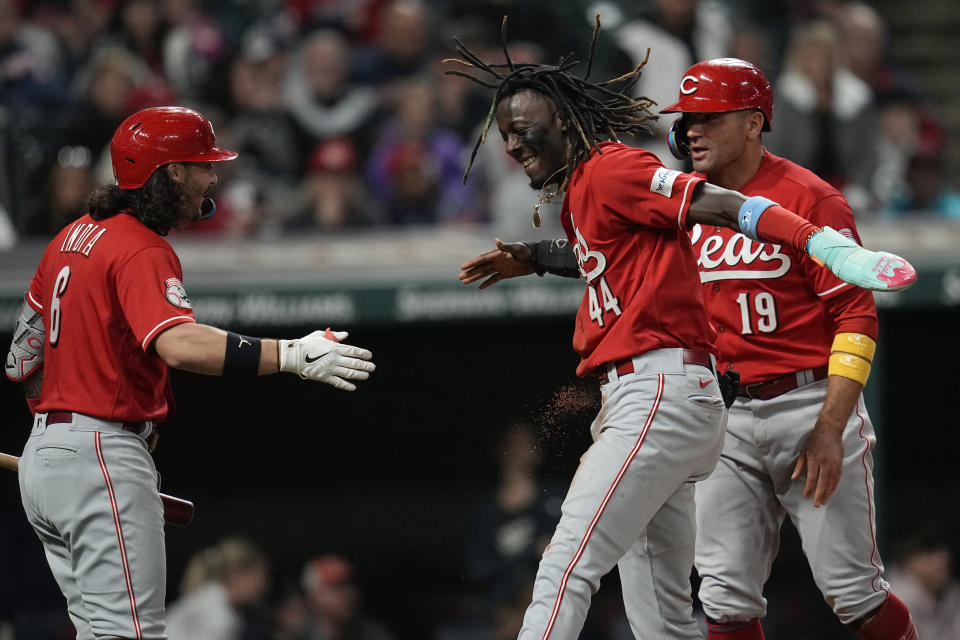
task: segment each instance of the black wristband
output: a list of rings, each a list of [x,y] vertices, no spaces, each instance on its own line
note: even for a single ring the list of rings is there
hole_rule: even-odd
[[[531,265],[539,275],[543,275],[545,272],[564,277],[575,278],[581,277],[576,257],[566,238],[555,240],[546,240],[535,243],[524,243],[531,249]]]
[[[540,262],[539,254],[540,244],[539,242],[521,242],[527,247],[530,252],[530,265],[534,270],[537,275],[542,277],[546,271]]]
[[[227,336],[222,376],[256,376],[259,371],[261,348],[261,338],[245,336],[228,331]]]

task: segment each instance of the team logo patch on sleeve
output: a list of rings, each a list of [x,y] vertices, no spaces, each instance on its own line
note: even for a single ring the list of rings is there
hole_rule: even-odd
[[[660,168],[655,172],[651,182],[650,189],[653,193],[659,194],[669,198],[672,194],[672,188],[675,181],[680,172],[664,168]]]
[[[180,280],[176,278],[169,278],[164,283],[166,287],[165,294],[167,300],[172,304],[178,307],[188,309],[192,308],[189,298]]]

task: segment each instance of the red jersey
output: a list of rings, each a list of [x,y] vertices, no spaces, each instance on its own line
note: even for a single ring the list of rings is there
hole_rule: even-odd
[[[691,239],[698,258],[704,295],[712,322],[719,333],[717,339],[722,367],[734,368],[740,373],[742,383],[750,384],[800,370],[827,364],[834,335],[839,332],[857,332],[876,338],[878,323],[874,298],[870,292],[842,281],[803,253],[778,245],[757,243],[728,228],[695,226],[691,231]],[[853,213],[840,193],[810,171],[766,151],[758,172],[739,192],[749,196],[760,195],[771,199],[817,226],[830,226],[859,243]]]
[[[603,154],[594,152],[571,176],[560,217],[588,287],[577,315],[573,346],[582,359],[576,373],[585,377],[598,365],[660,348],[681,347],[714,353],[715,332],[710,326],[700,287],[695,255],[686,233],[687,216],[694,188],[701,178],[668,169],[652,153],[618,143],[605,142],[598,145]]]
[[[161,331],[180,323],[196,321],[183,285],[180,262],[169,243],[130,214],[122,213],[99,222],[86,215],[62,230],[47,248],[30,286],[27,302],[42,315],[46,333],[42,390],[38,411],[69,410],[113,421],[165,420],[173,411],[173,402],[167,364],[148,347]]]

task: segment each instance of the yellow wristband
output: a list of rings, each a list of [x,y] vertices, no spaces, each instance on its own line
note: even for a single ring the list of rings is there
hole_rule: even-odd
[[[828,375],[835,375],[845,377],[858,382],[862,385],[865,385],[871,369],[871,364],[865,358],[855,355],[847,353],[832,353],[829,359]]]
[[[836,334],[831,349],[832,352],[841,352],[858,356],[864,359],[869,363],[872,363],[876,348],[876,342],[868,336],[858,333],[851,333],[845,332]]]

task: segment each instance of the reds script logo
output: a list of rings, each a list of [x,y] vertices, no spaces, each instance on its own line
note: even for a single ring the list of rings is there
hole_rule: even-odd
[[[601,328],[605,327],[607,322],[605,315],[611,312],[616,318],[621,315],[622,311],[619,299],[612,290],[603,275],[607,265],[607,260],[603,253],[598,251],[591,251],[584,237],[575,223],[572,213],[570,213],[570,223],[577,241],[573,245],[573,250],[578,262],[578,267],[587,284],[586,296],[588,317]]]
[[[166,288],[165,295],[166,299],[172,304],[178,307],[188,309],[192,307],[188,296],[180,280],[176,278],[169,278],[164,283]]]
[[[700,248],[697,264],[710,271],[701,271],[700,275],[702,283],[720,280],[745,279],[771,279],[781,277],[789,271],[791,264],[791,257],[781,252],[782,246],[775,244],[757,243],[747,238],[742,233],[736,233],[726,240],[720,235],[711,235],[704,238]],[[695,247],[703,234],[703,226],[698,224],[694,226],[691,232],[691,241]],[[743,265],[749,266],[755,263],[758,268],[754,270],[739,268]],[[731,269],[723,269],[724,265]]]
[[[571,213],[571,221],[577,241],[573,246],[573,251],[577,259],[580,272],[589,285],[598,277],[602,275],[606,267],[606,257],[600,252],[590,250],[586,241],[579,229],[574,223],[573,218]],[[587,271],[588,262],[595,259],[596,263],[592,269]]]

